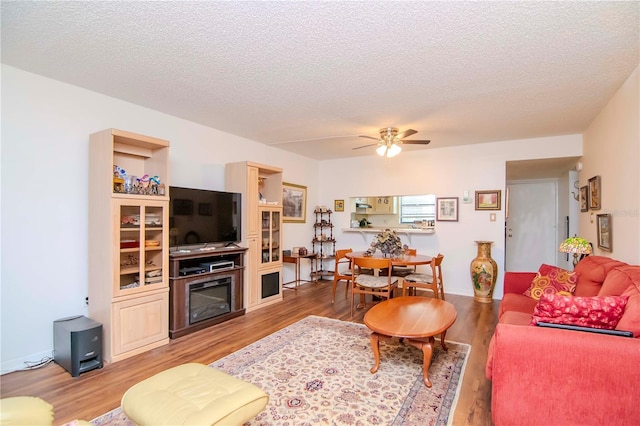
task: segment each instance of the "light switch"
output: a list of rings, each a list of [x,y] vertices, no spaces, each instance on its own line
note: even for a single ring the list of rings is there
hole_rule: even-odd
[[[495,213],[491,213],[490,216],[490,220],[491,222],[495,222],[496,220],[496,215]]]

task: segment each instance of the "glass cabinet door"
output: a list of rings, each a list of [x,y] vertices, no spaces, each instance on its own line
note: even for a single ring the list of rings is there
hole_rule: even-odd
[[[124,291],[141,287],[138,278],[140,271],[140,262],[144,261],[141,257],[140,247],[141,239],[141,215],[142,207],[139,205],[123,205],[119,205],[120,211],[119,217],[120,221],[120,228],[119,255],[120,259],[119,268],[119,286],[117,290]]]
[[[163,272],[164,254],[163,242],[165,229],[164,224],[164,205],[151,205],[131,204],[124,202],[119,205],[119,239],[117,247],[119,254],[119,266],[115,286],[115,294],[122,294],[143,291],[151,286],[163,287],[165,275]]]
[[[261,263],[264,264],[271,262],[270,252],[271,254],[271,212],[268,210],[262,210],[261,213]]]
[[[147,206],[143,208],[144,214],[144,257],[145,261],[144,268],[144,281],[141,280],[143,286],[148,286],[156,284],[162,284],[163,280],[163,260],[164,256],[163,249],[163,206]]]
[[[274,262],[280,261],[280,211],[273,211],[271,217],[272,215],[272,224],[271,237],[272,241],[271,252],[271,260]]]
[[[261,214],[261,263],[264,264],[280,261],[280,211],[276,210],[262,209]]]

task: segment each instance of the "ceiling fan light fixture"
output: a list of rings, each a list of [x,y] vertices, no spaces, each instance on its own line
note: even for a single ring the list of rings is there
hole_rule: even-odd
[[[402,149],[400,145],[396,143],[384,143],[379,145],[376,149],[377,154],[382,157],[392,158],[400,153]]]
[[[389,148],[387,152],[387,157],[390,158],[395,156],[400,153],[402,149],[399,144],[393,143]]]

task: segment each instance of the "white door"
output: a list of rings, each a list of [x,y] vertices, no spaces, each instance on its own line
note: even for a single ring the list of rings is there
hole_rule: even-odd
[[[507,185],[509,193],[508,200],[508,218],[506,219],[505,266],[506,271],[537,271],[540,265],[544,263],[555,265],[558,245],[557,238],[557,181],[532,181]]]

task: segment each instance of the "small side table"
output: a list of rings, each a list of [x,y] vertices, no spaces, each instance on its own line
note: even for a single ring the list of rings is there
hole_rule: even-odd
[[[305,255],[301,255],[293,254],[289,256],[283,256],[283,263],[290,263],[295,265],[295,280],[285,283],[283,283],[283,287],[285,288],[297,290],[298,285],[302,283],[311,282],[318,284],[318,277],[316,273],[318,264],[318,253],[310,253]],[[301,259],[305,259],[305,258],[310,260],[311,266],[311,277],[316,277],[312,280],[302,280],[300,276],[300,267]]]

